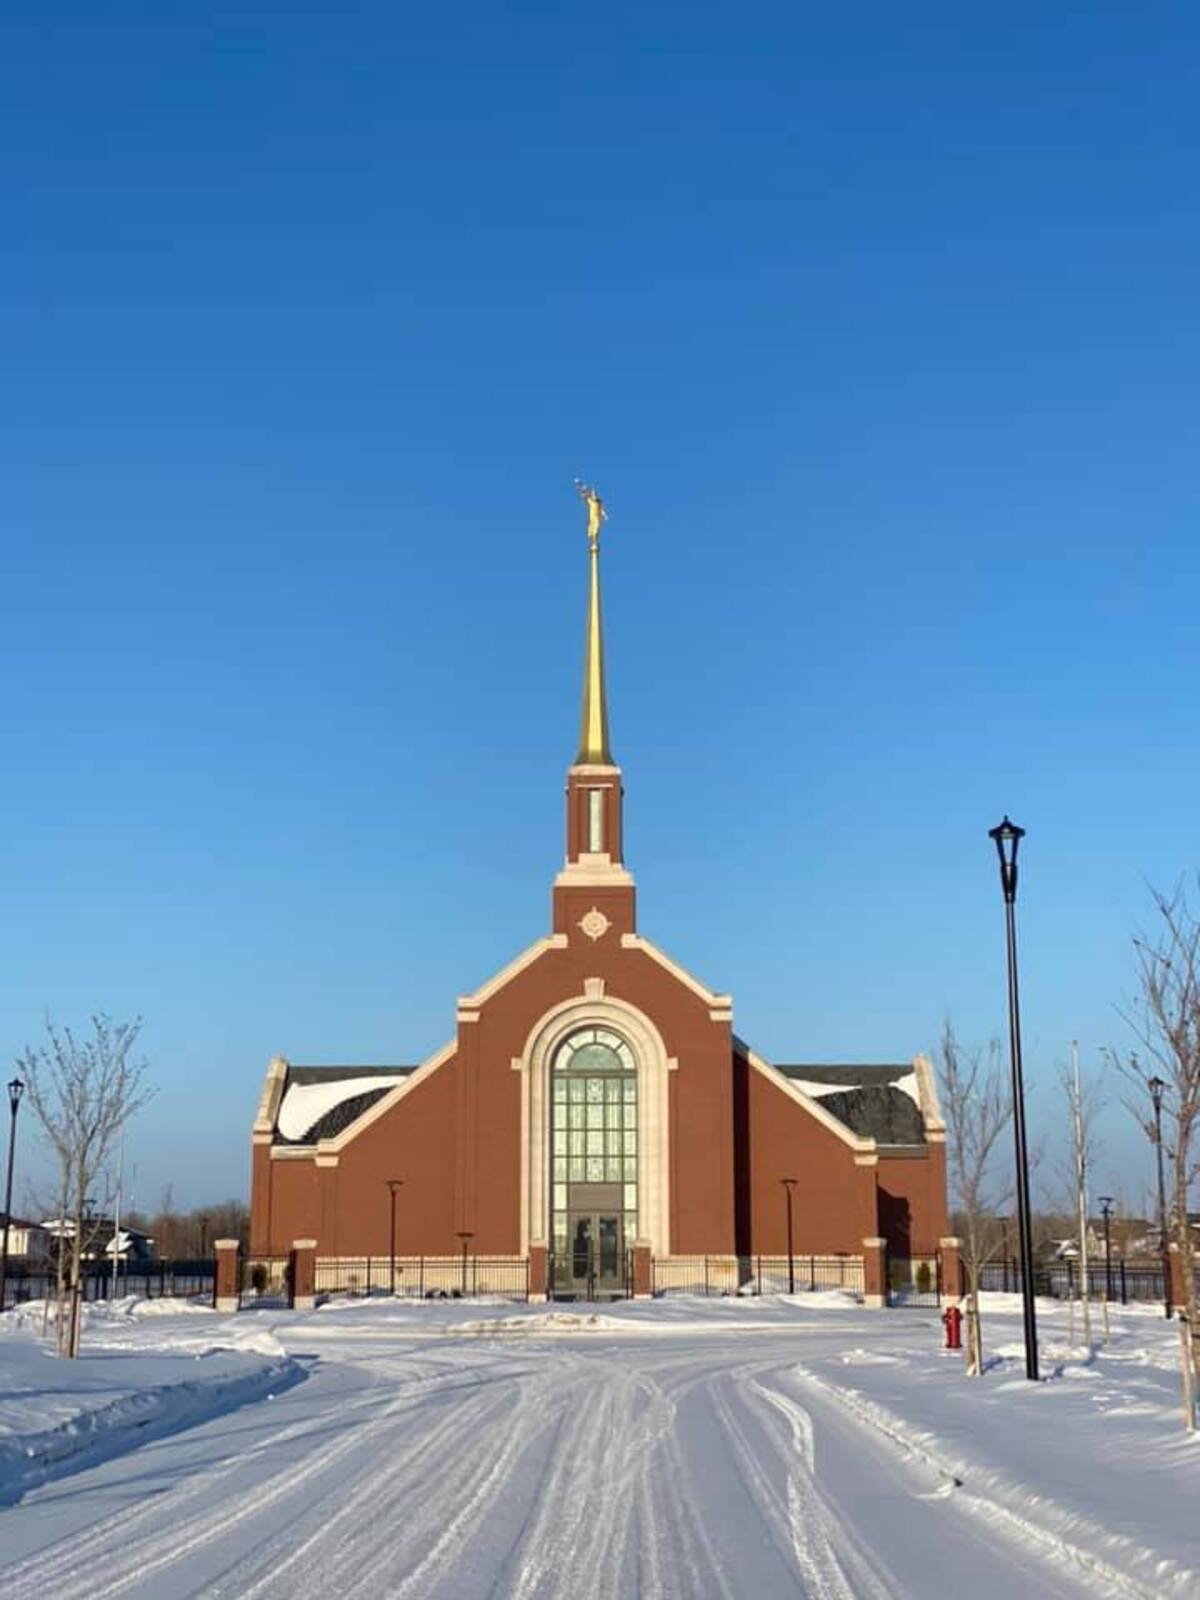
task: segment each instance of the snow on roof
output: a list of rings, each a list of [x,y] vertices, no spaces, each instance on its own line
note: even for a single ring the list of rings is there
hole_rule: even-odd
[[[846,1083],[812,1080],[794,1076],[792,1071],[788,1071],[787,1075],[791,1083],[803,1093],[816,1100],[834,1094],[844,1093],[849,1088],[860,1086]],[[909,1071],[903,1075],[888,1082],[887,1087],[896,1089],[907,1095],[916,1105],[920,1106],[920,1098],[915,1071]]]
[[[341,1077],[325,1082],[296,1082],[289,1079],[280,1105],[276,1123],[279,1134],[287,1141],[299,1141],[318,1122],[342,1103],[358,1096],[389,1088],[404,1081],[409,1073],[401,1071],[391,1074],[378,1072],[358,1077]]]

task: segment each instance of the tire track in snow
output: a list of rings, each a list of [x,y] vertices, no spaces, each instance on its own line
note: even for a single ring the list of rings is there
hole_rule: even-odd
[[[730,1576],[693,1497],[687,1492],[688,1464],[676,1438],[665,1440],[659,1472],[646,1476],[644,1526],[656,1530],[651,1544],[660,1578],[655,1594],[685,1594],[689,1596],[720,1596],[722,1600],[740,1600],[745,1590],[735,1574]],[[686,1585],[678,1587],[678,1574],[667,1564],[673,1561],[686,1567]],[[667,1550],[666,1563],[659,1558],[659,1543]]]
[[[965,1478],[883,1406],[860,1395],[856,1390],[837,1385],[798,1362],[790,1370],[802,1383],[855,1418],[860,1425],[884,1437],[899,1457],[922,1463],[942,1480],[942,1491],[957,1511],[992,1526],[1026,1555],[1032,1552],[1050,1568],[1111,1600],[1123,1595],[1128,1600],[1156,1600],[1168,1591],[1165,1585],[1151,1586],[1132,1574],[1121,1570],[1093,1551],[1006,1505],[993,1494],[971,1491]],[[1053,1511],[1053,1502],[1042,1502]]]
[[[294,1595],[296,1569],[303,1569],[305,1586],[321,1592],[336,1592],[346,1600],[360,1592],[378,1593],[380,1582],[387,1580],[389,1596],[404,1594],[412,1576],[437,1557],[443,1544],[486,1498],[487,1481],[506,1468],[508,1458],[518,1441],[513,1438],[495,1461],[472,1457],[467,1449],[473,1439],[501,1436],[503,1420],[530,1403],[533,1384],[525,1375],[496,1373],[468,1402],[462,1402],[432,1430],[403,1433],[398,1448],[383,1438],[350,1478],[341,1477],[320,1500],[305,1507],[305,1521],[317,1514],[317,1527],[300,1540],[292,1527],[279,1532],[203,1593],[211,1596],[227,1592],[243,1600],[255,1600],[276,1593]],[[394,1569],[422,1541],[428,1546],[403,1578]],[[394,1428],[401,1432],[405,1425],[397,1419]]]
[[[809,1600],[888,1600],[888,1591],[880,1585],[862,1589],[850,1579],[841,1558],[852,1550],[825,1504],[803,1450],[778,1450],[777,1419],[772,1407],[763,1407],[758,1418],[763,1432],[776,1446],[779,1475],[768,1472],[760,1451],[751,1443],[745,1422],[737,1416],[729,1396],[723,1391],[738,1374],[714,1386],[713,1399],[717,1416],[728,1437],[739,1471],[780,1551],[790,1557]],[[745,1405],[747,1397],[734,1389],[734,1399]]]
[[[834,1513],[820,1489],[816,1469],[815,1437],[811,1416],[800,1404],[752,1379],[749,1392],[788,1420],[791,1442],[800,1470],[789,1470],[787,1478],[787,1510],[793,1546],[800,1561],[813,1560],[822,1569],[823,1581],[831,1583],[830,1600],[889,1600],[890,1591],[872,1567],[857,1543],[847,1537],[839,1517]]]
[[[391,1425],[402,1413],[420,1408],[424,1392],[444,1382],[439,1376],[415,1381],[379,1411],[380,1397],[377,1389],[344,1406],[342,1416],[374,1408],[380,1413],[360,1427],[348,1426],[336,1444],[325,1444],[330,1418],[322,1414],[266,1439],[249,1451],[226,1459],[219,1467],[139,1506],[124,1519],[114,1518],[97,1527],[89,1539],[92,1555],[105,1550],[104,1574],[81,1569],[81,1540],[69,1541],[69,1548],[24,1561],[6,1573],[5,1600],[45,1600],[109,1600],[172,1566],[193,1558],[199,1549],[223,1537],[290,1494],[297,1492]],[[202,1499],[221,1480],[243,1472],[247,1461],[274,1452],[290,1430],[293,1444],[311,1434],[314,1450],[256,1485],[253,1492],[222,1513],[207,1507],[190,1518],[177,1516],[189,1503]],[[130,1540],[130,1524],[152,1521],[153,1527]],[[164,1521],[173,1528],[169,1546],[164,1550],[162,1532]]]
[[[818,1396],[777,1390],[795,1368],[794,1347],[741,1362],[747,1348],[722,1341],[688,1348],[647,1340],[627,1349],[523,1336],[519,1350],[503,1342],[359,1356],[332,1348],[328,1360],[369,1373],[369,1388],[347,1390],[344,1374],[321,1386],[309,1416],[267,1435],[274,1413],[262,1408],[250,1448],[196,1468],[174,1446],[162,1456],[162,1482],[179,1461],[190,1475],[135,1507],[11,1568],[0,1579],[5,1600],[108,1600],[128,1594],[291,1600],[334,1593],[345,1600],[604,1600],[732,1600],[783,1595],[819,1600],[871,1600],[927,1592],[881,1572],[869,1531],[840,1525],[839,1503],[855,1514],[853,1469]]]
[[[576,1360],[574,1377],[565,1384],[560,1373],[554,1403],[571,1416],[560,1437],[557,1468],[544,1481],[543,1496],[533,1520],[525,1531],[511,1591],[514,1600],[537,1600],[538,1596],[560,1592],[564,1570],[572,1572],[572,1600],[604,1600],[618,1583],[613,1555],[632,1565],[632,1553],[645,1545],[652,1550],[658,1530],[638,1517],[638,1492],[655,1445],[670,1430],[675,1408],[648,1377],[621,1367],[608,1374],[605,1386],[596,1383],[594,1363]],[[629,1534],[636,1523],[639,1537],[636,1543]]]
[[[164,1514],[175,1515],[230,1477],[244,1472],[247,1466],[293,1442],[302,1442],[308,1434],[325,1434],[329,1425],[328,1416],[320,1415],[289,1424],[260,1441],[199,1468],[164,1494],[151,1495],[119,1512],[106,1514],[90,1528],[73,1535],[68,1549],[47,1552],[13,1567],[10,1574],[14,1579],[25,1573],[29,1561],[42,1561],[39,1573],[51,1592],[55,1583],[65,1582],[87,1560],[110,1548],[116,1537],[123,1546],[141,1525],[151,1522],[160,1527]],[[360,1394],[337,1400],[341,1419],[378,1407],[381,1401],[378,1384]],[[425,1371],[422,1364],[408,1359],[399,1365],[414,1370],[403,1386],[403,1393],[415,1398],[438,1384],[440,1378]],[[29,1497],[28,1504],[45,1504],[44,1495]],[[56,1483],[49,1491],[57,1495],[68,1491]]]

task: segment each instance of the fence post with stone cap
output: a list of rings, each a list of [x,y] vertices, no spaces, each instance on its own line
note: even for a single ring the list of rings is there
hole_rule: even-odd
[[[236,1312],[239,1307],[238,1263],[239,1241],[235,1239],[215,1239],[213,1245],[215,1262],[214,1281],[214,1310],[223,1313]]]
[[[886,1240],[881,1237],[868,1237],[863,1239],[864,1289],[864,1307],[881,1310],[887,1304],[886,1277]]]
[[[291,1292],[290,1300],[293,1309],[310,1310],[315,1306],[315,1273],[317,1240],[306,1238],[293,1241],[290,1265]]]

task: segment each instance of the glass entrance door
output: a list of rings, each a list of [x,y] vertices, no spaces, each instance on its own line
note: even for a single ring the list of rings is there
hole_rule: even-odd
[[[553,1292],[574,1296],[586,1294],[593,1279],[596,1293],[620,1293],[624,1277],[624,1245],[638,1236],[638,1090],[636,1061],[628,1043],[615,1032],[597,1025],[575,1029],[555,1050],[548,1070],[551,1107],[549,1236],[554,1267]]]
[[[566,1271],[568,1292],[582,1299],[608,1298],[626,1293],[622,1224],[620,1212],[572,1212],[569,1221],[569,1241]]]

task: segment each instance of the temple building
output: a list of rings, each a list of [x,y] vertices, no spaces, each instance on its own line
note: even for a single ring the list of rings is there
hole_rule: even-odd
[[[944,1133],[930,1064],[921,1055],[889,1065],[772,1064],[734,1031],[732,996],[709,988],[638,930],[635,879],[626,861],[623,775],[612,754],[605,689],[600,573],[601,501],[583,489],[588,511],[588,585],[582,719],[579,750],[567,773],[564,857],[552,885],[550,930],[457,1004],[453,1037],[424,1062],[394,1066],[306,1065],[275,1056],[268,1069],[252,1134],[252,1258],[283,1255],[299,1239],[315,1242],[316,1261],[451,1259],[469,1250],[473,1263],[524,1262],[534,1294],[615,1295],[637,1284],[685,1282],[703,1259],[706,1282],[736,1290],[769,1263],[799,1260],[801,1284],[842,1282],[878,1305],[887,1293],[887,1255],[893,1277],[919,1258],[935,1259],[947,1231]]]

